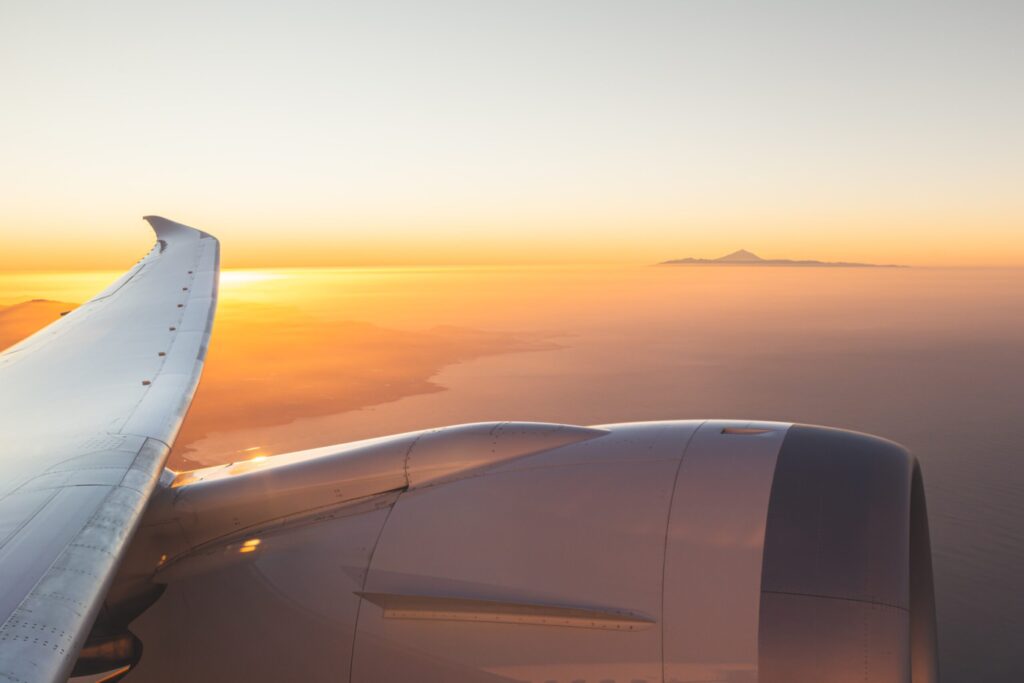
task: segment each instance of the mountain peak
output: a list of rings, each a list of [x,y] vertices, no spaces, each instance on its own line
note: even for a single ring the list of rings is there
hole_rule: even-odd
[[[751,262],[762,261],[763,259],[755,254],[744,249],[741,249],[714,260],[720,262]]]
[[[800,260],[774,258],[770,259],[764,259],[749,251],[742,249],[715,259],[695,258],[691,257],[661,262],[665,265],[723,266],[760,267],[784,266],[791,267],[840,267],[844,268],[885,267],[906,267],[904,266],[871,264],[840,261],[836,262],[828,262],[808,259]]]

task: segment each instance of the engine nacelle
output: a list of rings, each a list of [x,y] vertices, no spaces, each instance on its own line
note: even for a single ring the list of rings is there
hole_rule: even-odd
[[[163,596],[131,626],[146,652],[128,680],[155,681],[570,681],[914,681],[936,681],[935,631],[928,530],[919,470],[913,457],[896,444],[861,434],[781,422],[683,421],[584,427],[527,423],[492,423],[443,428],[180,474],[154,499],[107,603],[110,614],[156,584],[167,584]]]

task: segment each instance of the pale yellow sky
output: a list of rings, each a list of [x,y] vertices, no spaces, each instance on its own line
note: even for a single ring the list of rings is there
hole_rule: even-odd
[[[782,1],[350,3],[309,0],[305,2],[6,2],[0,5],[0,81],[6,86],[0,121],[0,269],[120,268],[135,259],[152,241],[138,217],[152,212],[206,229],[222,238],[226,266],[598,262],[649,262],[684,256],[712,257],[742,247],[769,257],[895,262],[919,265],[1024,265],[1024,59],[1024,4],[992,1],[843,3]]]

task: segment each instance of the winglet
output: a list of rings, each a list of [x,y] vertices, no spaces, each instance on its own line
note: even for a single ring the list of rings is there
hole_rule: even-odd
[[[159,239],[165,240],[177,236],[182,236],[186,234],[198,234],[200,238],[213,238],[210,234],[183,224],[165,218],[160,216],[150,215],[143,217],[150,225]]]

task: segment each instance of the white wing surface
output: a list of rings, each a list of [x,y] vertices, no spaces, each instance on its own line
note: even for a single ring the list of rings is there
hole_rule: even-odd
[[[158,236],[156,246],[124,276],[101,294],[0,356],[0,681],[22,683],[66,680],[152,491],[198,384],[216,307],[219,254],[218,240],[205,233],[159,217],[146,217]]]

